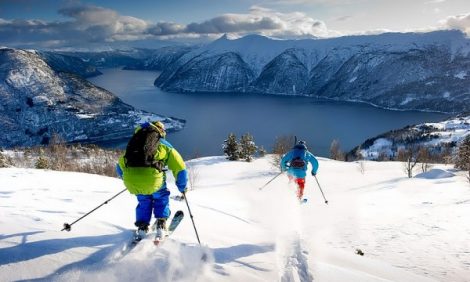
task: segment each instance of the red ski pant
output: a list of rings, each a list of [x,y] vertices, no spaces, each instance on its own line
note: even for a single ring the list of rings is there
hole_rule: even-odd
[[[302,198],[304,190],[305,184],[305,178],[296,178],[290,175],[288,175],[290,181],[295,181],[295,182],[297,185],[297,196],[300,200]]]

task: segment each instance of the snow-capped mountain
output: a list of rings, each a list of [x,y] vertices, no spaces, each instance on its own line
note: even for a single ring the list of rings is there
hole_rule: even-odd
[[[0,126],[2,133],[0,137],[0,146],[25,146],[41,144],[47,144],[54,133],[58,134],[66,141],[89,142],[106,141],[127,138],[131,135],[136,124],[141,121],[151,119],[164,121],[169,129],[180,129],[184,125],[183,121],[169,118],[137,110],[126,104],[109,92],[95,86],[78,76],[70,73],[54,71],[37,52],[6,48],[1,48],[0,53]]]
[[[109,48],[105,50],[67,51],[50,51],[50,53],[56,53],[65,55],[71,57],[79,58],[86,63],[94,66],[103,68],[110,67],[118,67],[127,66],[131,67],[140,65],[153,54],[155,50],[151,49],[130,48],[124,49],[115,49]]]
[[[155,70],[159,71],[164,69],[178,60],[180,57],[194,49],[194,47],[186,46],[166,46],[153,51],[142,60],[137,63],[133,64],[129,64],[124,67],[124,69],[133,70]]]
[[[387,108],[402,109],[412,109],[458,113],[470,110],[470,40],[460,31],[437,31],[428,33],[392,33],[369,36],[353,36],[329,39],[279,40],[253,35],[234,40],[230,40],[225,36],[208,45],[193,50],[183,55],[173,64],[168,66],[156,80],[155,85],[167,91],[202,92],[234,91],[315,96],[338,100],[357,101],[364,102]]]
[[[362,144],[351,151],[348,155],[352,158],[357,158],[359,153],[364,158],[369,159],[392,158],[397,156],[397,153],[400,148],[408,148],[421,146],[429,149],[432,155],[450,153],[457,148],[459,144],[466,136],[470,134],[470,115],[447,119],[445,121],[434,123],[425,123],[406,127],[401,129],[388,132],[367,140]]]
[[[84,78],[95,76],[102,74],[96,67],[90,64],[79,58],[54,52],[49,52],[46,51],[42,52],[37,52],[42,58],[54,71],[59,72],[63,72],[72,73],[80,76]]]

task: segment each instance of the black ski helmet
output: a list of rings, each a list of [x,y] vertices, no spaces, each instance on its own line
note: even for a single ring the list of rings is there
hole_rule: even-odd
[[[307,150],[306,142],[302,140],[300,141],[298,141],[297,146],[296,144],[295,148],[300,149]]]

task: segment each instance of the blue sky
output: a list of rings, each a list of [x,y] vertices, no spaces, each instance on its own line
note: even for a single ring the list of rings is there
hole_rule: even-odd
[[[67,0],[0,0],[0,44],[18,46],[41,46],[48,47],[84,44],[95,44],[117,42],[130,43],[138,41],[208,41],[227,33],[235,37],[250,34],[259,34],[281,38],[331,37],[354,34],[372,34],[390,31],[404,32],[415,31],[427,31],[439,29],[459,29],[470,35],[470,0],[257,0],[158,0],[128,1],[113,0],[89,1]]]

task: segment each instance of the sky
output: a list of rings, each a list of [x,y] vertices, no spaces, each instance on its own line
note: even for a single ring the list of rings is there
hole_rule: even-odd
[[[97,0],[93,1],[61,0],[0,0],[0,44],[10,46],[35,46],[50,47],[113,43],[128,43],[146,41],[162,41],[203,42],[215,39],[226,33],[234,38],[250,34],[258,34],[279,38],[321,38],[363,34],[375,34],[385,32],[422,32],[440,29],[458,29],[470,35],[470,2],[466,0],[257,0],[174,0],[170,1],[156,0],[129,1],[119,0]]]

